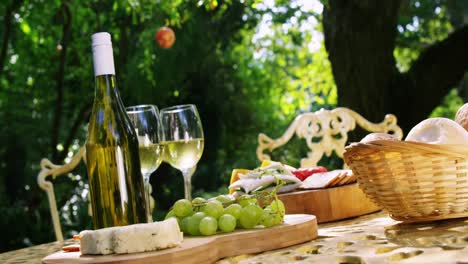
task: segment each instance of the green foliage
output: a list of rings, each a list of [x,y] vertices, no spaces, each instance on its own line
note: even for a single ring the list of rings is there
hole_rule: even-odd
[[[437,107],[434,109],[430,116],[431,117],[444,117],[452,119],[454,119],[457,111],[464,103],[462,99],[460,98],[456,89],[452,89],[443,99],[442,104]]]
[[[402,3],[397,29],[399,33],[396,39],[396,46],[394,53],[397,63],[397,67],[402,71],[407,71],[412,63],[419,55],[422,50],[429,45],[446,38],[453,28],[448,16],[447,11],[446,1],[418,0],[409,0]]]

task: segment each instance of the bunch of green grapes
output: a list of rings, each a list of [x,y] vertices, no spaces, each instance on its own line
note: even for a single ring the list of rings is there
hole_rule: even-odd
[[[219,231],[225,233],[232,232],[236,229],[250,229],[259,226],[270,227],[281,224],[284,218],[285,212],[284,204],[275,196],[271,199],[267,200],[263,199],[262,203],[267,205],[263,208],[260,206],[258,200],[254,196],[245,195],[235,199],[230,195],[221,195],[208,200],[198,197],[191,201],[184,199],[178,200],[173,206],[171,211],[166,215],[166,219],[170,217],[175,217],[179,224],[180,229],[186,234],[194,236],[202,235],[207,236],[215,234]]]

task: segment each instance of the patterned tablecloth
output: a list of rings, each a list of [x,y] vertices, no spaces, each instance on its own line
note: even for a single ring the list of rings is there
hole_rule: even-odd
[[[43,244],[22,249],[8,252],[0,254],[0,263],[4,264],[15,263],[41,263],[41,259],[48,255],[61,250],[64,243],[62,242],[53,242],[51,243]]]
[[[380,212],[374,214],[337,222],[319,225],[319,237],[307,243],[254,255],[243,255],[219,260],[219,264],[234,263],[365,263],[390,263],[394,264],[417,263],[445,263],[468,264],[468,219],[448,220],[423,224],[404,225],[389,218],[386,213]],[[0,263],[40,263],[41,259],[48,255],[61,249],[63,243],[54,242],[0,254]]]

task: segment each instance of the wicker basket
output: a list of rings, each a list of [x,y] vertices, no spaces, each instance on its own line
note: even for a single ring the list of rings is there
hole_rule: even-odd
[[[356,176],[360,187],[371,200],[388,211],[393,219],[409,222],[420,222],[462,217],[468,216],[468,147],[453,145],[434,145],[414,142],[380,140],[367,143],[355,143],[345,148],[344,159],[346,163],[353,171]]]

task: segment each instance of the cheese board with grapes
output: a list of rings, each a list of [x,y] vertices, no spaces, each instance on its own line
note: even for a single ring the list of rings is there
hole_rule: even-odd
[[[317,237],[317,221],[314,215],[303,214],[287,215],[283,202],[277,196],[277,190],[287,183],[278,177],[275,187],[248,194],[227,194],[207,199],[199,197],[192,200],[181,199],[175,202],[163,221],[151,223],[84,231],[75,237],[76,243],[63,248],[63,250],[50,255],[43,259],[43,263],[207,263],[213,262],[226,257],[256,253],[291,246],[309,241]]]

